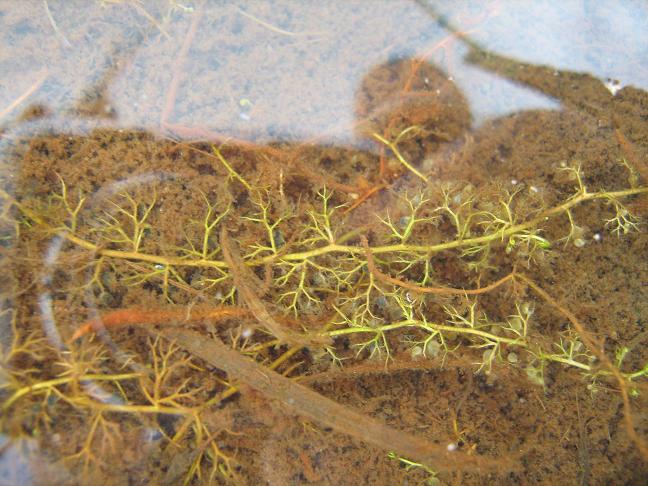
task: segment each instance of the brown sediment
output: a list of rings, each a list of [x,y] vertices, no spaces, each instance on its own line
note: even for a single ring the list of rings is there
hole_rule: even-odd
[[[648,163],[644,162],[638,154],[634,146],[619,128],[615,128],[614,131],[617,142],[626,161],[645,183],[648,183]],[[648,196],[644,195],[632,204],[631,209],[639,213],[644,215],[648,213]]]
[[[624,412],[623,417],[626,430],[628,435],[643,457],[644,460],[648,460],[648,444],[637,432],[630,402],[630,395],[629,386],[626,379],[622,374],[618,367],[613,364],[606,354],[602,351],[603,347],[602,343],[591,334],[574,314],[543,289],[527,276],[520,274],[515,275],[525,283],[544,300],[557,310],[561,314],[566,317],[573,326],[583,342],[592,353],[607,369],[614,377],[618,383],[623,403]]]

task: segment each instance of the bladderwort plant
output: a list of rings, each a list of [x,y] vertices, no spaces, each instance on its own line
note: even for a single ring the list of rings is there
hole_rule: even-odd
[[[603,381],[616,380],[624,398],[626,416],[630,416],[629,399],[641,392],[638,382],[648,377],[648,364],[631,371],[623,367],[631,348],[621,346],[613,358],[606,357],[578,319],[533,280],[534,267],[550,252],[559,258],[567,243],[582,238],[575,211],[583,205],[598,204],[607,216],[602,222],[617,238],[642,228],[625,201],[648,192],[648,187],[636,186],[614,190],[588,190],[580,165],[559,168],[572,182],[571,190],[559,189],[551,203],[535,191],[491,185],[481,188],[432,182],[423,177],[421,188],[396,196],[396,203],[364,228],[348,228],[345,223],[346,202],[325,186],[297,202],[288,202],[282,190],[256,186],[237,172],[218,150],[217,155],[227,170],[231,191],[210,195],[197,191],[192,196],[203,214],[187,216],[180,237],[162,244],[168,215],[158,210],[164,195],[177,189],[172,181],[158,181],[152,187],[122,192],[91,204],[92,195],[72,191],[61,177],[58,194],[46,200],[16,199],[3,192],[3,207],[15,209],[17,230],[35,240],[56,235],[66,241],[66,252],[84,255],[75,261],[86,281],[76,288],[93,295],[117,293],[119,287],[145,289],[158,294],[170,309],[151,308],[152,318],[139,320],[143,324],[159,321],[191,322],[192,302],[210,302],[215,311],[195,314],[216,319],[232,316],[222,308],[235,308],[241,317],[252,304],[244,301],[234,282],[244,279],[224,258],[222,232],[229,232],[239,258],[258,281],[244,283],[256,293],[254,303],[310,349],[313,356],[326,356],[338,364],[369,359],[396,360],[405,353],[415,359],[444,359],[454,353],[471,356],[476,373],[490,373],[498,366],[522,366],[533,383],[545,386],[545,370],[550,362],[582,374],[593,391]],[[200,418],[210,405],[232,394],[237,388],[223,379],[221,393],[209,399],[185,379],[178,382],[170,378],[179,366],[195,377],[205,371],[179,354],[176,346],[149,340],[147,356],[132,373],[98,358],[79,368],[77,357],[50,376],[23,370],[4,380],[10,397],[3,404],[4,413],[15,411],[17,401],[55,397],[59,401],[89,414],[91,427],[83,450],[70,455],[88,461],[96,457],[93,446],[98,436],[110,437],[116,433],[109,421],[112,413],[132,413],[136,418],[150,413],[165,413],[182,417],[184,421],[170,441],[176,444],[191,437],[197,452],[187,472],[187,482],[202,472],[205,461],[212,465],[209,474],[234,477],[233,458],[218,447],[217,434],[229,434],[227,427],[213,431]],[[231,345],[245,354],[267,362],[266,349],[287,343],[269,329],[240,326]],[[553,336],[543,335],[534,322],[535,309],[542,304],[570,323],[568,329]],[[32,349],[33,336],[27,334],[11,345],[3,356],[3,368],[12,371],[17,354],[29,353],[36,362],[40,355]],[[120,322],[134,325],[145,310],[124,308],[105,321],[108,332]],[[439,255],[450,255],[451,275],[466,280],[466,285],[448,286],[437,268]],[[120,401],[113,403],[93,397],[82,384],[103,381]],[[494,313],[482,304],[488,295],[510,291],[510,307]],[[77,339],[69,347],[84,346],[94,326],[75,334],[78,324],[70,322],[61,329]],[[282,365],[300,349],[292,345],[268,365],[271,370]],[[231,192],[242,188],[248,195],[247,204],[235,204]],[[178,306],[187,307],[186,319],[179,318]],[[393,455],[406,464],[418,466],[417,462]],[[556,234],[556,228],[566,227],[565,234]],[[524,290],[536,295],[534,304]],[[640,448],[642,439],[630,434]]]
[[[173,454],[179,446],[194,450],[181,477],[176,479],[178,484],[189,484],[195,476],[236,480],[236,464],[231,453],[222,450],[218,440],[231,433],[226,426],[216,428],[205,422],[204,414],[221,396],[211,400],[201,387],[194,386],[198,379],[196,372],[204,371],[173,343],[169,343],[158,337],[146,339],[146,354],[129,352],[126,362],[116,364],[107,345],[93,340],[60,352],[51,346],[46,338],[37,332],[26,332],[16,325],[16,315],[3,311],[3,317],[10,317],[14,329],[13,340],[0,355],[2,378],[2,400],[0,422],[3,431],[15,441],[37,438],[46,433],[52,434],[58,424],[65,423],[81,434],[80,447],[72,450],[63,442],[58,452],[65,464],[78,464],[84,476],[94,467],[104,467],[119,456],[126,445],[129,430],[139,426],[147,430],[155,430],[155,416],[175,417],[179,424],[173,435],[166,437],[169,444],[167,453]],[[160,440],[151,436],[150,441]],[[223,385],[231,390],[229,383]]]

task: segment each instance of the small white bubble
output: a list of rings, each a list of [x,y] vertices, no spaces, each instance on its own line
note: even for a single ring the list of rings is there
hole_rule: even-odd
[[[159,430],[158,430],[154,428],[147,428],[142,431],[143,438],[146,443],[154,442],[160,440],[162,437],[162,435]]]
[[[513,185],[517,185],[519,181],[516,179],[511,179],[511,184]]]
[[[613,96],[615,96],[617,92],[621,89],[622,89],[622,86],[619,80],[608,79],[605,83],[605,87],[610,91]]]
[[[457,450],[457,444],[453,443],[449,443],[446,448],[448,452],[453,452]]]
[[[592,237],[594,241],[598,242],[602,241],[602,236],[601,234],[597,232]]]
[[[251,337],[253,332],[251,328],[246,328],[242,330],[241,336],[246,339],[247,339]]]
[[[416,346],[411,349],[411,355],[413,359],[416,359],[422,356],[423,354],[423,348],[420,346]]]

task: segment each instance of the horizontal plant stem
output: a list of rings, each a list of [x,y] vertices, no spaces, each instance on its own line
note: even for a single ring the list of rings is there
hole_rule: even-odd
[[[414,245],[403,243],[379,246],[370,248],[371,254],[396,253],[436,253],[446,250],[464,247],[470,247],[501,240],[534,227],[552,217],[565,212],[573,207],[586,201],[600,199],[621,198],[633,195],[648,193],[648,187],[639,187],[620,191],[600,192],[580,192],[562,204],[544,211],[538,216],[520,224],[513,225],[496,232],[472,238],[460,239],[432,245]],[[178,257],[168,257],[148,254],[139,252],[105,249],[96,244],[81,238],[71,233],[66,233],[62,235],[69,241],[98,255],[115,258],[148,262],[168,266],[177,266],[225,269],[229,266],[222,261],[203,259],[190,259]],[[282,255],[270,255],[254,260],[247,261],[246,265],[251,266],[262,265],[272,263],[278,260],[291,261],[299,261],[331,253],[343,253],[355,255],[363,254],[366,250],[360,246],[330,243],[323,246],[309,250]]]
[[[18,399],[30,393],[52,388],[61,385],[73,382],[94,381],[115,381],[138,378],[141,375],[137,373],[130,373],[126,374],[107,375],[99,374],[93,374],[83,375],[79,377],[71,376],[62,377],[37,383],[18,389],[2,406],[2,410],[5,411],[9,409]]]
[[[333,337],[358,333],[382,333],[402,328],[409,327],[417,328],[425,330],[429,332],[439,331],[475,335],[496,342],[518,346],[525,348],[529,345],[524,340],[502,337],[477,329],[452,326],[441,324],[435,324],[412,319],[376,327],[362,326],[354,326],[327,332],[326,335]]]
[[[143,253],[139,252],[115,250],[102,248],[96,244],[69,233],[64,235],[67,240],[83,248],[93,252],[100,256],[110,257],[120,259],[141,261],[168,266],[203,267],[204,268],[218,268],[223,269],[227,268],[227,264],[223,261],[199,259],[194,260],[178,257],[168,257]]]
[[[539,358],[543,360],[553,361],[582,369],[586,371],[591,371],[592,367],[586,364],[579,362],[575,360],[554,355],[544,354],[540,354]]]
[[[648,366],[647,364],[644,368],[632,373],[622,373],[622,375],[626,377],[629,380],[633,380],[639,378],[643,376],[648,376]]]
[[[103,403],[92,401],[92,408],[103,411],[109,412],[132,413],[145,413],[179,415],[190,415],[194,413],[193,409],[181,407],[174,407],[154,405],[122,404]]]

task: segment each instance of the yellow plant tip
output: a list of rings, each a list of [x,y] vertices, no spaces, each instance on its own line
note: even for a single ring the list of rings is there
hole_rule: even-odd
[[[212,145],[213,152],[228,172],[233,179],[238,180],[250,193],[253,190],[250,184],[237,172],[234,169],[225,158],[222,154],[219,148],[214,145]]]
[[[420,172],[407,161],[400,152],[397,147],[394,143],[390,142],[380,135],[374,132],[372,136],[379,141],[387,146],[394,154],[397,157],[398,161],[414,174],[425,182],[429,180]]]

